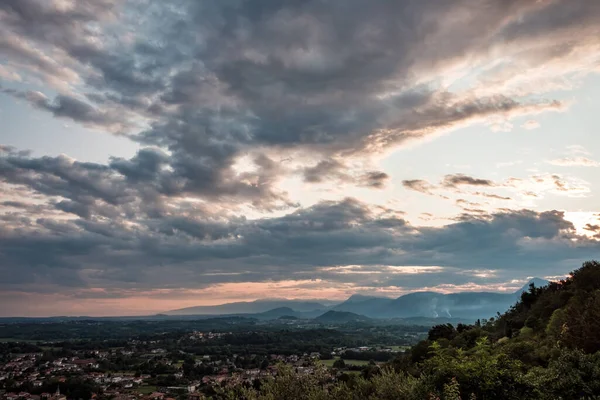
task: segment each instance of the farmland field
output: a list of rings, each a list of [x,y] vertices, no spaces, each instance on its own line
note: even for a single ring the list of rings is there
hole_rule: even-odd
[[[369,363],[369,361],[365,360],[344,359],[345,364],[348,365],[361,366],[370,364]],[[321,360],[320,362],[324,365],[328,367],[333,367],[333,364],[341,357],[334,357],[336,358],[325,360]]]

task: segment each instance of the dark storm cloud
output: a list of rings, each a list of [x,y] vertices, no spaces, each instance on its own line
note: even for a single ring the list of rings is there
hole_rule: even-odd
[[[401,218],[353,199],[338,202],[326,202],[279,217],[254,220],[239,218],[226,218],[200,213],[183,218],[175,214],[155,218],[144,216],[134,219],[96,219],[63,221],[40,218],[27,224],[14,220],[10,224],[11,229],[2,231],[0,256],[3,273],[19,267],[19,274],[2,282],[7,287],[23,285],[27,276],[36,283],[55,271],[61,275],[71,273],[74,286],[84,275],[88,281],[78,283],[84,287],[91,282],[109,287],[196,287],[206,284],[206,279],[215,282],[260,281],[266,279],[300,279],[307,274],[314,278],[323,277],[348,283],[348,275],[322,271],[323,266],[365,265],[375,269],[379,265],[432,265],[460,270],[493,269],[516,273],[525,267],[529,273],[553,271],[560,272],[575,260],[583,260],[600,249],[597,241],[577,235],[572,224],[564,219],[563,213],[556,211],[539,213],[527,210],[473,216],[445,227],[431,228],[411,226]],[[421,282],[422,277],[409,278]],[[209,279],[203,276],[215,272]]]
[[[280,204],[284,207],[296,206],[287,199],[286,194],[275,190],[272,185],[278,173],[278,164],[265,156],[257,156],[253,161],[258,170],[242,174],[240,179],[230,170],[216,172],[202,159],[175,159],[161,151],[153,149],[142,149],[130,160],[113,158],[109,165],[74,161],[64,156],[33,158],[12,153],[0,157],[0,180],[13,185],[21,185],[43,195],[59,199],[51,203],[58,209],[88,218],[95,214],[112,218],[118,216],[132,218],[138,213],[163,214],[166,201],[187,196],[200,196],[207,199],[219,199],[223,204],[247,202],[260,209],[268,209]]]
[[[185,0],[177,2],[79,0],[62,6],[42,0],[5,0],[0,2],[0,52],[8,67],[42,79],[59,94],[2,89],[3,93],[26,101],[49,114],[130,137],[144,147],[133,158],[112,158],[107,164],[87,163],[60,157],[33,157],[16,149],[4,148],[0,161],[0,183],[22,199],[3,204],[0,231],[0,286],[45,282],[82,287],[93,284],[108,287],[198,287],[214,282],[295,278],[305,273],[318,278],[323,265],[436,265],[461,269],[491,268],[531,273],[546,268],[561,272],[598,251],[598,242],[578,235],[560,212],[509,211],[492,214],[465,215],[449,226],[432,228],[414,227],[395,214],[351,199],[302,208],[276,185],[287,174],[297,174],[308,183],[341,182],[379,190],[390,179],[384,171],[347,169],[346,158],[368,158],[414,140],[432,137],[467,124],[563,109],[564,105],[542,95],[489,94],[483,84],[470,91],[446,91],[438,81],[439,75],[466,61],[475,63],[499,46],[539,71],[556,62],[557,53],[572,54],[598,42],[597,23],[600,13],[597,2],[541,2],[537,0],[381,1],[276,1],[266,2]],[[490,180],[455,174],[434,185],[424,180],[404,180],[403,187],[429,194],[438,188],[493,187]],[[237,215],[241,207],[287,213],[283,216],[250,220]],[[310,161],[292,169],[275,160],[287,151]],[[561,176],[538,178],[552,182],[558,192],[572,189]],[[241,157],[248,160],[249,169],[237,169]],[[40,218],[40,204],[52,214]],[[578,71],[576,57],[567,57]],[[21,216],[4,209],[22,209]],[[328,273],[343,283],[345,276]]]
[[[53,197],[62,197],[86,205],[95,204],[99,202],[115,207],[132,201],[131,194],[123,179],[114,175],[111,169],[104,165],[74,161],[64,156],[33,158],[8,155],[8,157],[0,157],[0,179],[6,183],[26,186],[36,192]]]
[[[411,84],[418,72],[440,68],[462,56],[476,55],[482,46],[491,44],[502,27],[542,8],[536,1],[486,2],[412,2],[374,1],[367,8],[361,1],[292,3],[280,1],[251,6],[245,2],[185,1],[175,4],[107,0],[75,2],[62,9],[37,0],[8,1],[1,5],[3,26],[23,43],[36,48],[52,48],[60,55],[59,64],[97,92],[85,94],[94,105],[63,93],[54,100],[34,99],[33,103],[59,117],[66,117],[85,124],[105,127],[114,132],[131,134],[143,143],[167,148],[173,155],[173,167],[184,177],[195,176],[189,187],[215,183],[226,177],[235,157],[258,146],[297,149],[329,156],[364,155],[380,152],[409,140],[498,114],[508,116],[561,108],[560,103],[546,100],[535,102],[498,95],[481,97],[438,90],[423,84]],[[383,174],[364,170],[362,178],[353,179],[358,185],[380,189],[386,179]],[[277,195],[230,182],[231,191],[253,191],[271,198],[262,202],[283,201]],[[134,114],[150,123],[150,128],[137,133],[128,121]],[[469,10],[460,24],[447,17],[461,9]],[[439,38],[441,45],[430,51],[423,43],[436,43]],[[95,22],[111,28],[89,29]],[[54,72],[56,80],[70,80]],[[52,75],[51,68],[38,65]]]
[[[112,158],[110,164],[112,168],[130,180],[134,181],[155,181],[160,174],[162,167],[167,165],[169,159],[167,154],[157,149],[146,148],[139,151],[133,158],[129,160],[121,158]]]

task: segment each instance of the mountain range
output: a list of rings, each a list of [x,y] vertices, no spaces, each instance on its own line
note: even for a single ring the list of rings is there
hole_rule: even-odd
[[[288,308],[298,312],[311,312],[317,310],[329,310],[332,305],[337,303],[327,300],[322,301],[316,300],[311,300],[307,301],[303,300],[275,299],[260,299],[249,302],[237,302],[211,306],[201,306],[189,307],[165,312],[166,315],[216,315],[239,314],[248,314],[263,313],[274,309],[283,308]]]
[[[307,300],[269,299],[258,300],[250,302],[238,302],[212,306],[201,306],[184,308],[165,312],[169,316],[251,314],[260,319],[274,319],[284,316],[293,316],[301,318],[315,318],[322,315],[324,320],[339,319],[349,319],[355,321],[376,318],[412,318],[416,317],[437,318],[461,318],[468,319],[489,318],[495,316],[498,312],[503,313],[515,303],[523,291],[528,290],[530,284],[540,287],[547,285],[548,281],[538,278],[534,278],[516,292],[509,293],[487,292],[462,292],[446,294],[437,292],[414,292],[395,298],[368,296],[356,294],[351,296],[343,302],[337,304],[328,300]]]

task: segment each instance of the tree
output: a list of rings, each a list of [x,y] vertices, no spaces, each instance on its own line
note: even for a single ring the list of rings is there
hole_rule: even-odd
[[[449,324],[442,324],[433,326],[430,330],[428,334],[428,340],[433,341],[441,339],[452,340],[456,336],[457,332],[453,325],[448,323]]]
[[[333,368],[342,369],[346,368],[346,364],[344,360],[340,358],[341,359],[337,359],[333,364]]]
[[[260,369],[265,370],[268,368],[269,364],[269,360],[266,358],[261,362],[260,367]]]
[[[567,308],[562,339],[562,343],[568,346],[581,349],[588,353],[594,353],[600,350],[600,289],[592,293],[579,294],[572,298]]]

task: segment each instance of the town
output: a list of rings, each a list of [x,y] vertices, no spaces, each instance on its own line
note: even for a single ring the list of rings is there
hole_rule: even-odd
[[[8,400],[125,399],[154,400],[197,400],[207,398],[226,388],[243,385],[254,388],[263,380],[278,373],[278,368],[284,364],[300,374],[326,373],[336,380],[343,374],[360,374],[392,359],[426,334],[427,327],[401,327],[396,339],[389,344],[376,343],[380,338],[390,338],[373,328],[376,333],[360,335],[367,339],[357,340],[350,327],[346,326],[339,329],[311,329],[271,331],[250,330],[166,332],[120,339],[73,339],[61,341],[8,340],[0,344],[0,398]],[[92,333],[95,322],[84,327]],[[82,323],[65,323],[65,327],[78,325]],[[363,327],[355,329],[362,332]]]

